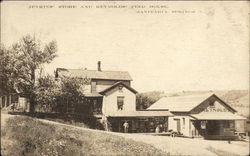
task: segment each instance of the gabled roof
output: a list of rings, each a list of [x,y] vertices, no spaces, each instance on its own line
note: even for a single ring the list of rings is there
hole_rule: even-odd
[[[236,112],[235,110],[219,98],[214,94],[197,94],[195,95],[185,95],[181,96],[165,97],[162,98],[153,104],[147,109],[150,110],[156,110],[167,109],[171,111],[172,112],[188,112],[190,111],[201,104],[203,102],[213,96],[220,101],[229,108]]]
[[[100,92],[98,93],[104,94],[108,91],[120,85],[124,86],[126,88],[135,94],[138,93],[136,90],[129,86],[128,86],[121,81],[120,81],[116,83],[115,83],[111,86],[107,88]]]
[[[127,80],[131,81],[132,79],[130,75],[127,71],[103,71],[93,70],[77,69],[73,69],[57,68],[56,71],[56,77],[64,76],[71,77],[87,78],[94,79],[114,80]]]

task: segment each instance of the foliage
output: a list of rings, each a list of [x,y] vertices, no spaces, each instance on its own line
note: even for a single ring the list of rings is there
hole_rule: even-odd
[[[11,68],[12,70],[12,64],[10,64],[11,61],[14,56],[13,57],[13,53],[9,52],[11,51],[7,49],[6,48],[3,44],[1,44],[0,53],[0,85],[0,91],[4,94],[13,92],[14,90],[13,86],[14,86],[13,82],[10,81],[9,77],[11,77],[11,72],[12,74]]]
[[[136,109],[139,110],[147,109],[147,108],[160,99],[162,94],[163,94],[163,92],[155,91],[151,92],[141,93],[136,96]]]
[[[44,77],[43,77],[38,80],[38,84],[36,90],[36,103],[38,103],[38,108],[39,112],[50,112],[71,113],[89,113],[88,109],[89,110],[87,101],[84,97],[83,90],[84,85],[83,87],[81,80],[82,79],[76,78],[63,77],[57,80],[56,80],[51,76],[46,76]]]
[[[18,92],[21,92],[29,95],[31,106],[30,105],[31,111],[34,111],[34,99],[35,99],[34,95],[36,75],[36,70],[40,68],[44,63],[49,63],[56,57],[57,45],[55,41],[52,41],[47,44],[43,45],[37,38],[27,35],[21,38],[19,42],[15,43],[8,49],[1,45],[0,62],[0,69],[1,73],[0,78],[3,79],[3,84],[1,84],[1,90],[8,88],[8,92],[10,93],[10,89],[14,89]]]
[[[89,156],[90,155],[100,156],[104,155],[117,156],[119,155],[124,156],[158,156],[169,155],[163,152],[148,144],[127,139],[123,137],[107,133],[103,131],[97,131],[86,129],[75,129],[71,127],[58,124],[57,126],[45,123],[31,118],[18,116],[9,119],[5,125],[9,125],[5,128],[7,136],[3,136],[10,138],[7,140],[12,140],[14,144],[10,145],[10,147],[6,147],[5,156],[40,156],[45,155],[56,156],[63,155],[68,156],[75,155],[73,156],[85,155]]]
[[[38,117],[57,119],[61,119],[66,122],[82,122],[89,126],[87,127],[98,129],[103,129],[103,125],[93,116],[91,109],[92,105],[89,103],[88,99],[85,98],[84,93],[84,86],[82,80],[78,78],[66,77],[61,77],[60,79],[56,79],[52,76],[47,75],[47,76],[38,79],[38,83],[36,89],[35,96],[36,94],[36,104],[37,102],[36,111],[40,113],[33,114]]]
[[[35,91],[36,99],[35,99],[37,104],[36,107],[37,110],[35,111],[42,112],[51,112],[53,108],[54,108],[57,101],[56,102],[56,98],[59,98],[61,93],[59,92],[61,91],[60,86],[55,80],[56,79],[51,76],[47,75],[47,76],[39,78],[38,81],[38,83]]]

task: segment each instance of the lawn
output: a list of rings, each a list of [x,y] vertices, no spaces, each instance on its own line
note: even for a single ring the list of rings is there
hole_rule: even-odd
[[[2,155],[7,156],[58,156],[62,155],[67,156],[82,156],[80,155],[88,156],[92,155],[97,156],[119,156],[157,156],[170,155],[169,153],[165,153],[151,145],[138,141],[111,134],[106,133],[102,133],[99,131],[94,131],[74,129],[73,128],[61,125],[54,125],[47,123],[42,122],[36,119],[29,117],[19,116],[15,116],[17,117],[12,117],[7,120],[5,125],[1,132],[1,151]]]

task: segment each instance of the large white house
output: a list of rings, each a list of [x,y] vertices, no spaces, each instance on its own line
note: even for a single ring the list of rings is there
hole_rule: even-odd
[[[157,125],[162,125],[162,129],[167,130],[168,121],[168,117],[173,115],[167,110],[150,110],[136,111],[136,97],[137,91],[131,87],[131,83],[132,79],[129,73],[125,71],[105,71],[101,70],[101,62],[98,62],[97,70],[77,69],[73,69],[57,68],[56,73],[56,78],[59,78],[63,76],[73,77],[77,77],[81,79],[85,82],[84,89],[84,93],[86,98],[88,98],[92,107],[93,113],[96,117],[100,118],[107,121],[111,124],[112,131],[123,132],[123,125],[125,121],[129,123],[129,132],[154,132]]]

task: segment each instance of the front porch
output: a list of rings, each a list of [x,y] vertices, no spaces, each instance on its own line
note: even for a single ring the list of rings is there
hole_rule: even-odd
[[[168,117],[109,117],[108,120],[110,122],[112,129],[112,131],[116,132],[120,132],[125,133],[123,124],[124,124],[126,120],[129,126],[128,129],[128,133],[154,133],[158,131],[158,133],[162,132],[166,132],[168,129]]]
[[[225,139],[223,140],[232,139],[236,139],[237,137],[235,134],[235,125],[234,120],[196,120],[192,122],[195,128],[192,132],[191,131],[193,137],[202,137],[205,139]]]
[[[230,140],[234,140],[238,138],[238,137],[235,133],[236,130],[235,125],[235,121],[238,120],[243,120],[246,118],[239,116],[239,115],[227,112],[215,112],[211,113],[203,113],[190,115],[195,119],[191,121],[194,128],[190,128],[192,129],[192,136],[201,136],[205,139],[211,139]]]

